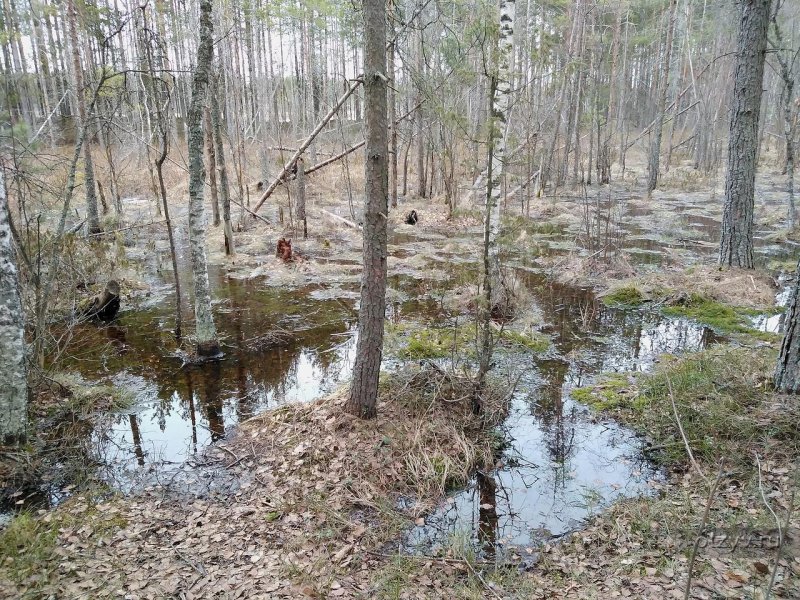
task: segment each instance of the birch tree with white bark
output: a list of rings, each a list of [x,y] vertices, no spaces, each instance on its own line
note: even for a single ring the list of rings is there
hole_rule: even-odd
[[[3,171],[0,169],[0,444],[8,445],[20,442],[25,439],[27,406],[27,386],[25,362],[24,331],[24,316],[20,301],[18,272],[14,260],[7,197]]]
[[[491,111],[488,150],[488,169],[484,223],[483,268],[483,293],[482,328],[480,344],[479,387],[482,387],[491,362],[492,346],[491,320],[493,311],[504,302],[497,242],[500,226],[500,206],[508,130],[508,115],[511,97],[515,4],[514,0],[500,0],[499,13],[499,31],[494,69],[490,76]],[[473,403],[473,411],[480,412],[480,406]]]
[[[203,152],[204,146],[203,114],[206,101],[213,54],[212,0],[200,0],[200,42],[197,53],[198,58],[193,80],[192,98],[188,115],[189,193],[189,235],[194,297],[196,350],[199,357],[214,357],[220,354],[215,324],[212,311],[206,252],[206,221],[203,202],[205,173]]]

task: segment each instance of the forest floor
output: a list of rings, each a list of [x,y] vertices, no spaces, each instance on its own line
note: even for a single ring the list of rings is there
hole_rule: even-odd
[[[527,215],[504,218],[503,254],[557,282],[595,289],[610,305],[662,307],[705,322],[731,339],[700,353],[662,361],[653,374],[611,375],[575,394],[581,401],[633,428],[653,443],[652,459],[669,471],[655,496],[618,501],[577,532],[539,548],[521,549],[526,561],[496,564],[455,543],[438,557],[397,553],[397,539],[478,468],[490,468],[500,441],[492,426],[503,418],[506,393],[497,387],[487,419],[477,420],[467,411],[468,382],[428,365],[383,378],[377,421],[365,424],[342,413],[342,389],[313,403],[286,406],[241,423],[234,434],[207,449],[203,461],[233,474],[238,488],[191,499],[161,485],[128,497],[86,490],[55,508],[15,518],[1,536],[0,593],[3,597],[136,598],[374,597],[385,598],[683,598],[693,546],[698,541],[691,598],[763,598],[774,572],[771,597],[800,597],[800,517],[792,509],[798,487],[799,402],[769,391],[778,338],[749,326],[747,310],[774,310],[779,275],[794,268],[794,245],[780,227],[784,211],[776,178],[761,177],[757,202],[761,267],[755,271],[720,270],[714,265],[721,204],[719,189],[675,167],[652,198],[644,198],[635,177],[610,187],[568,190],[554,199],[533,199]],[[328,213],[358,222],[342,192],[342,174],[309,183],[309,239],[304,241],[290,224],[285,192],[278,192],[262,211],[271,224],[246,218],[236,237],[236,257],[224,256],[221,227],[208,227],[209,262],[241,280],[265,278],[265,285],[291,289],[313,284],[321,297],[355,300],[360,276],[361,233]],[[389,273],[429,283],[446,280],[438,299],[449,310],[469,314],[477,288],[471,275],[459,270],[479,263],[480,209],[465,198],[451,221],[441,199],[402,200],[399,210],[390,212]],[[157,301],[164,290],[152,284],[136,265],[167,241],[158,225],[124,231],[127,258],[116,265],[126,293],[136,307]],[[132,223],[156,221],[159,215],[143,193],[125,202]],[[274,255],[280,237],[292,237],[296,260],[285,264]],[[538,330],[534,308],[509,326],[532,336]],[[172,212],[179,235],[185,235],[185,213],[176,201]],[[405,225],[402,216],[413,208],[421,215],[418,226]],[[692,459],[684,450],[684,436],[695,452]],[[389,288],[389,303],[404,291]],[[778,545],[778,528],[789,533]],[[281,204],[287,224],[279,224]]]

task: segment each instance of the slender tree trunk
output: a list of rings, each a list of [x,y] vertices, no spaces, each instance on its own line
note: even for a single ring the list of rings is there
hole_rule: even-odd
[[[389,20],[391,24],[390,33],[392,40],[389,45],[388,56],[388,68],[389,72],[388,76],[391,83],[389,90],[389,122],[392,126],[390,136],[390,165],[389,180],[390,202],[392,208],[396,208],[398,199],[397,191],[398,183],[397,128],[395,123],[396,117],[396,103],[395,58],[395,43],[394,13],[396,9],[395,0],[389,0],[388,3],[390,14]]]
[[[82,125],[86,130],[86,139],[84,145],[84,165],[86,196],[87,231],[90,235],[101,232],[99,221],[91,148],[92,129],[89,115],[87,115],[84,93],[84,85],[77,31],[77,11],[75,5],[75,0],[68,0],[68,15],[70,42],[72,54],[72,58],[79,116]]]
[[[210,109],[205,106],[204,113],[205,143],[206,154],[208,158],[208,167],[209,184],[211,196],[211,203],[213,218],[213,224],[215,227],[220,225],[220,215],[216,171],[216,164],[213,129],[211,119]]]
[[[296,187],[297,191],[296,196],[296,209],[298,221],[302,223],[304,239],[307,239],[306,195],[305,184],[305,164],[303,158],[301,157],[297,160]]]
[[[491,364],[492,346],[491,316],[496,305],[503,301],[499,297],[502,291],[497,240],[500,226],[500,202],[508,126],[507,120],[510,103],[512,76],[512,60],[515,8],[515,0],[500,0],[499,25],[496,70],[490,82],[491,109],[489,143],[489,153],[484,231],[483,268],[484,301],[482,306],[479,364],[476,393],[473,398],[473,412],[477,413],[481,411],[480,396]]]
[[[791,66],[787,57],[784,53],[782,32],[777,20],[777,9],[772,15],[772,25],[775,36],[774,50],[780,69],[780,74],[783,84],[783,88],[781,93],[782,105],[783,126],[785,143],[785,168],[787,179],[787,190],[788,200],[787,221],[789,229],[793,229],[796,221],[796,214],[794,196],[794,182],[795,120],[793,114],[793,93],[795,82]]]
[[[219,176],[219,191],[222,201],[222,213],[225,253],[229,256],[235,256],[235,247],[231,220],[230,203],[230,189],[228,179],[224,149],[224,141],[222,135],[221,119],[218,95],[217,75],[211,79],[214,83],[210,100],[211,106],[211,116],[213,132],[213,137],[216,147],[215,157]]]
[[[200,0],[200,42],[197,53],[197,64],[193,79],[192,96],[187,122],[188,153],[189,159],[189,237],[194,289],[196,349],[199,356],[208,357],[218,356],[220,352],[212,310],[205,244],[205,233],[206,225],[203,200],[205,173],[203,159],[204,138],[203,131],[203,112],[206,100],[213,53],[212,0]]]
[[[647,189],[649,193],[655,190],[659,175],[659,169],[662,135],[666,109],[666,100],[669,83],[672,48],[674,34],[677,0],[670,0],[664,50],[664,57],[659,84],[659,95],[656,122],[651,133],[652,136],[648,164],[648,180]]]
[[[0,168],[0,445],[10,445],[23,442],[26,436],[27,410],[27,399],[28,395],[26,373],[24,334],[24,315],[21,305],[19,291],[19,279],[14,260],[10,222],[10,217],[3,171]]]
[[[753,223],[755,174],[764,67],[771,0],[742,0],[733,93],[731,97],[731,112],[724,208],[719,258],[720,265],[754,269],[753,254]]]
[[[791,393],[800,393],[800,262],[798,262],[795,277],[794,287],[786,317],[785,334],[783,339],[775,374],[775,387],[778,392]]]
[[[376,414],[376,408],[384,328],[387,267],[388,160],[387,86],[386,65],[386,11],[385,0],[363,0],[364,24],[364,75],[366,128],[365,205],[363,235],[363,266],[359,315],[359,333],[350,394],[346,407],[347,412],[364,418],[373,418]]]

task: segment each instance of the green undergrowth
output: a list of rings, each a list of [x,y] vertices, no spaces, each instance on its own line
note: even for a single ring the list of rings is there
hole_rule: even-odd
[[[764,314],[766,311],[745,307],[727,305],[698,294],[693,293],[689,297],[662,309],[665,315],[692,319],[709,327],[722,334],[742,334],[766,341],[777,341],[779,336],[775,334],[757,330],[753,328],[750,318]]]
[[[640,306],[648,300],[644,293],[635,286],[631,285],[617,288],[604,295],[601,299],[606,306],[617,307],[631,307]]]
[[[777,355],[775,350],[768,348],[754,349],[724,345],[682,357],[665,356],[652,374],[621,375],[615,374],[603,378],[595,385],[574,390],[572,396],[598,410],[611,411],[620,420],[648,438],[651,443],[651,453],[659,463],[670,466],[687,465],[689,458],[675,415],[676,411],[683,431],[695,458],[701,461],[715,461],[724,456],[729,464],[751,470],[755,451],[762,456],[780,453],[796,459],[800,445],[800,401],[794,396],[777,396],[773,393],[771,379]]]
[[[64,509],[49,512],[41,517],[25,512],[16,515],[0,533],[0,556],[4,557],[0,565],[0,578],[5,578],[18,584],[36,583],[37,578],[44,578],[43,565],[52,564],[58,559],[56,551],[59,543],[59,534],[69,529],[83,526],[91,521],[92,536],[98,540],[127,525],[127,521],[118,515],[107,517],[99,514],[95,508],[89,506],[82,512],[72,512]]]
[[[406,323],[387,325],[385,347],[387,354],[394,355],[401,359],[410,360],[440,359],[454,356],[460,358],[475,356],[476,331],[473,323],[466,323],[457,327],[428,328]],[[498,344],[505,347],[520,348],[538,353],[544,353],[550,348],[551,340],[547,335],[535,331],[523,332],[511,329],[504,328],[496,332]]]

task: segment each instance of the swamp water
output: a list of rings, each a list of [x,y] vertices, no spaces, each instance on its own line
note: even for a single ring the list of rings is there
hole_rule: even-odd
[[[130,410],[101,418],[90,434],[91,446],[103,480],[126,493],[154,483],[184,484],[189,494],[234,488],[237,482],[225,481],[221,468],[204,472],[203,449],[226,435],[243,419],[287,403],[312,401],[349,380],[355,351],[358,284],[349,279],[340,285],[308,284],[286,288],[270,287],[264,278],[234,279],[217,266],[210,271],[216,321],[226,358],[216,363],[189,365],[172,351],[173,301],[170,281],[153,274],[153,296],[132,309],[126,306],[111,326],[77,325],[64,368],[79,373],[86,381],[110,384],[130,391],[136,398]],[[400,547],[407,552],[436,552],[459,538],[485,555],[507,547],[529,547],[580,527],[582,521],[617,499],[651,493],[660,476],[642,457],[643,442],[619,425],[599,419],[569,397],[572,389],[590,383],[599,372],[649,370],[660,354],[699,350],[716,341],[713,331],[686,320],[606,307],[588,290],[554,284],[523,259],[513,269],[535,305],[542,331],[553,339],[551,349],[543,355],[506,349],[497,354],[497,368],[522,374],[504,428],[509,443],[495,471],[478,475],[404,537]],[[431,327],[445,326],[453,315],[443,308],[442,289],[453,283],[435,267],[477,269],[475,260],[457,251],[441,253],[428,269],[393,269],[393,263],[426,247],[429,239],[405,232],[392,239],[387,319]],[[263,336],[278,329],[292,332],[288,343],[276,346],[266,344]],[[474,248],[473,236],[451,240]],[[387,369],[402,368],[403,362],[386,360]]]

